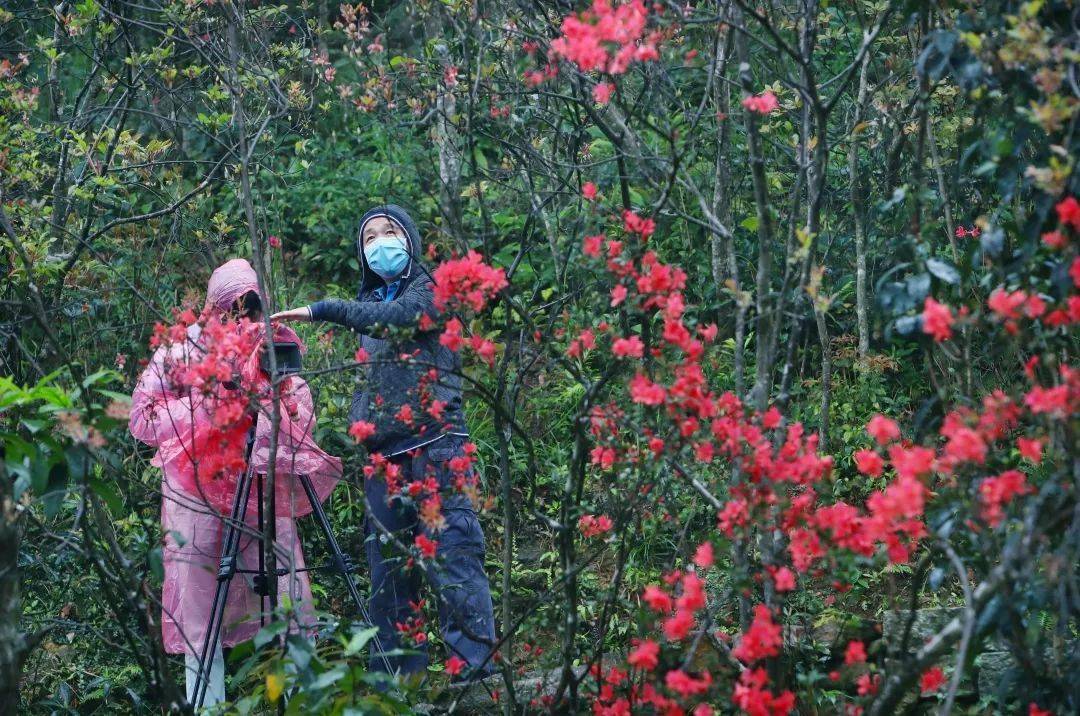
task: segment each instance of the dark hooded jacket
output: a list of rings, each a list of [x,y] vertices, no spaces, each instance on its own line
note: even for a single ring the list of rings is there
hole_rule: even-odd
[[[332,322],[347,327],[360,334],[360,345],[368,354],[367,369],[360,386],[353,395],[348,422],[367,421],[375,424],[375,433],[364,443],[369,450],[389,456],[423,445],[448,434],[466,435],[462,408],[460,355],[440,344],[440,329],[421,330],[419,324],[421,315],[438,316],[433,301],[433,278],[419,261],[422,249],[418,228],[406,211],[397,205],[389,204],[373,208],[361,218],[360,229],[370,219],[380,215],[392,218],[406,230],[410,259],[392,300],[384,301],[375,292],[384,286],[382,278],[369,268],[358,236],[357,247],[361,269],[361,285],[355,300],[326,299],[310,305],[312,319]],[[401,421],[398,416],[404,404],[411,408],[411,422]],[[438,419],[428,410],[436,400],[445,405]],[[437,372],[435,381],[428,377],[433,367]]]

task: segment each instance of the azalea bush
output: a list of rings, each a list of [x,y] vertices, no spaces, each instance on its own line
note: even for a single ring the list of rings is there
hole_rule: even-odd
[[[1075,328],[1080,319],[1080,215],[1076,11],[1068,2],[910,3],[684,3],[596,0],[569,4],[383,3],[78,3],[41,14],[29,6],[0,11],[14,50],[0,57],[0,249],[8,268],[0,359],[15,394],[51,379],[76,392],[115,369],[115,398],[131,389],[152,341],[180,340],[193,322],[221,338],[218,350],[176,379],[214,396],[233,354],[251,356],[258,327],[219,326],[193,313],[209,269],[235,254],[252,257],[272,305],[292,306],[329,295],[356,295],[355,218],[384,199],[409,206],[421,225],[437,308],[417,325],[463,356],[470,443],[453,484],[481,510],[499,630],[486,710],[552,713],[1072,713],[1078,708],[1077,510],[1080,385]],[[175,698],[179,666],[163,657],[151,620],[161,564],[155,476],[143,453],[98,409],[45,423],[20,407],[2,414],[9,493],[20,505],[2,518],[26,534],[19,548],[24,619],[12,632],[36,635],[4,674],[22,672],[21,706],[29,711],[153,710]],[[278,645],[288,614],[230,657],[230,709],[408,710],[413,703],[467,699],[444,685],[461,660],[436,657],[427,676],[383,694],[363,667],[369,634],[351,625],[346,593],[332,580],[313,580],[317,609],[338,625],[314,646],[300,638]],[[346,478],[327,506],[346,551],[361,552],[362,480],[375,479],[417,503],[436,536],[394,546],[420,572],[433,566],[442,511],[435,485],[403,480],[393,463],[357,447],[375,427],[346,421],[348,398],[368,359],[347,332],[305,325],[305,379],[318,390],[318,442],[346,460]],[[267,396],[251,370],[243,390],[220,402],[220,431],[242,431]],[[27,451],[41,431],[78,445],[92,480],[66,479],[51,443],[42,462]],[[215,434],[194,451],[207,484],[227,492],[236,457],[211,448]],[[408,643],[441,647],[430,601],[399,625]],[[421,409],[437,419],[445,407],[422,390],[441,376],[431,371],[421,385]],[[541,672],[548,687],[536,693],[520,679]],[[57,574],[80,574],[59,590]]]

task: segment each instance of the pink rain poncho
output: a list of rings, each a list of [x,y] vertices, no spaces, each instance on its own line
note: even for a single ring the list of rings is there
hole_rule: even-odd
[[[159,347],[141,376],[132,398],[130,432],[139,440],[158,449],[151,463],[162,469],[162,522],[164,535],[163,636],[167,653],[199,654],[214,595],[222,545],[225,515],[229,514],[239,471],[232,471],[224,478],[194,480],[191,450],[212,427],[212,412],[206,395],[176,385],[169,378],[176,365],[184,365],[200,348],[200,325],[194,322],[187,330],[187,339]],[[312,395],[305,381],[293,375],[281,383],[282,395],[276,459],[276,551],[278,567],[292,572],[278,579],[278,594],[301,606],[302,615],[310,612],[311,592],[300,544],[294,518],[308,514],[312,509],[296,475],[309,475],[321,501],[330,493],[341,476],[341,460],[322,451],[310,435],[315,422]],[[252,575],[238,572],[231,582],[223,621],[222,644],[229,647],[252,638],[260,627],[261,598],[251,588]],[[236,258],[215,269],[207,287],[206,313],[219,317],[247,292],[258,290],[256,275],[248,261]],[[240,540],[239,568],[256,570],[261,545],[256,526],[256,491],[253,486],[247,508],[246,529]],[[256,473],[266,474],[270,450],[270,401],[267,397],[259,410],[251,463]],[[292,330],[283,326],[276,329],[274,340],[302,343]],[[232,440],[246,442],[246,430],[226,434]],[[247,370],[257,368],[257,353],[244,363]]]

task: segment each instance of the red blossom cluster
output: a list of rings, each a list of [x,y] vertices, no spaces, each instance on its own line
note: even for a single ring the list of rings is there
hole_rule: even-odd
[[[779,106],[778,100],[774,93],[770,91],[766,91],[759,95],[753,95],[745,97],[741,103],[744,108],[751,112],[763,115],[769,114],[775,111]]]
[[[786,426],[778,410],[753,411],[732,393],[716,394],[709,389],[702,366],[703,340],[713,340],[715,327],[691,327],[683,297],[686,275],[677,267],[664,264],[644,245],[656,226],[634,213],[623,215],[624,241],[599,234],[585,237],[582,254],[603,264],[613,281],[611,306],[660,320],[664,328],[651,334],[652,345],[638,335],[611,335],[611,352],[617,358],[669,358],[647,369],[636,370],[625,386],[630,405],[641,406],[646,425],[627,440],[625,413],[614,403],[595,406],[590,413],[591,463],[603,472],[685,452],[700,462],[726,461],[742,479],[730,485],[730,496],[718,511],[718,529],[727,537],[746,541],[754,530],[771,529],[781,537],[782,554],[771,556],[754,578],[771,580],[779,599],[795,588],[799,573],[818,579],[840,560],[872,558],[880,552],[892,563],[907,563],[926,534],[925,511],[938,490],[958,487],[975,496],[973,515],[990,528],[1000,525],[1010,504],[1032,490],[1020,469],[1003,470],[986,478],[984,468],[1018,429],[1023,418],[1074,416],[1080,409],[1080,372],[1061,365],[1052,384],[1035,383],[1021,401],[997,391],[985,397],[980,410],[961,408],[946,414],[935,446],[904,441],[897,421],[877,414],[865,426],[874,446],[856,450],[853,462],[860,473],[888,480],[861,505],[823,501],[818,492],[828,493],[833,459],[817,453],[817,435],[807,435],[798,422]],[[624,707],[671,693],[677,700],[666,713],[688,713],[687,701],[711,690],[712,684],[676,669],[658,672],[666,649],[677,650],[698,624],[697,613],[705,604],[701,578],[694,571],[665,576],[666,586],[651,584],[641,594],[642,603],[655,613],[664,640],[641,638],[627,656],[626,667],[650,675],[643,686],[633,685],[621,692],[608,680],[594,703],[595,713],[625,713]],[[733,687],[732,700],[741,711],[754,714],[788,713],[795,705],[792,692],[770,693],[765,669],[745,670]],[[768,607],[758,604],[750,627],[739,638],[731,654],[749,665],[778,656],[782,648],[781,627]],[[939,341],[951,340],[956,319],[969,316],[966,306],[956,310],[929,297],[924,305],[923,330]],[[579,356],[603,343],[607,322],[580,331],[567,353]],[[1035,464],[1043,459],[1044,438],[1029,435],[1013,438],[1024,459]],[[863,697],[877,692],[881,675],[866,670],[857,676],[856,688]],[[713,563],[711,543],[705,542],[692,557],[696,567],[707,570]],[[852,642],[844,658],[849,667],[867,662],[863,643]],[[1042,314],[1037,298],[1024,293],[1013,308],[1031,315]],[[923,679],[926,689],[939,689],[939,671],[929,670]],[[847,585],[834,580],[835,590],[843,592]],[[970,488],[959,481],[971,473]],[[1027,367],[1033,379],[1037,360]]]
[[[188,395],[191,410],[207,417],[206,421],[195,421],[193,428],[180,436],[185,443],[178,467],[180,486],[194,494],[203,494],[214,504],[228,504],[233,484],[227,479],[244,470],[246,435],[253,421],[259,398],[265,398],[270,384],[259,367],[259,353],[262,347],[262,327],[245,319],[238,321],[220,318],[207,312],[200,316],[189,309],[175,312],[176,322],[168,326],[157,322],[150,340],[151,348],[168,347],[171,356],[183,356],[183,360],[166,358],[163,377],[178,393]]]
[[[660,59],[657,47],[660,37],[658,32],[646,34],[647,12],[643,0],[634,0],[624,3],[613,3],[608,0],[594,0],[590,9],[565,17],[561,27],[561,35],[550,43],[552,58],[562,58],[576,65],[583,71],[599,71],[614,75],[625,73],[633,61],[645,62]]]
[[[507,286],[505,271],[500,268],[495,268],[485,263],[481,255],[471,250],[463,257],[446,261],[439,265],[433,273],[434,285],[434,304],[440,311],[468,308],[475,312],[482,311],[487,302],[496,294]]]
[[[578,528],[583,537],[590,538],[605,534],[611,530],[613,526],[612,520],[606,515],[590,515],[586,514],[579,518],[578,524]]]

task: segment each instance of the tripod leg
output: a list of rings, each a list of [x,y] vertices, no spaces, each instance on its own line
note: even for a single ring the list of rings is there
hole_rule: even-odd
[[[264,532],[263,477],[260,473],[255,479],[256,483],[257,511],[257,529],[260,536],[260,543],[258,551],[258,574],[255,579],[255,591],[260,595],[260,626],[265,626],[266,616],[266,596],[269,585],[269,580],[266,569],[264,552],[261,542]]]
[[[252,471],[248,468],[238,482],[232,510],[223,535],[222,552],[217,579],[217,584],[198,664],[198,671],[193,689],[195,700],[193,706],[197,709],[202,707],[208,686],[211,661],[220,644],[220,635],[229,588],[235,572],[241,534],[241,526],[244,520],[252,479]]]
[[[363,621],[367,624],[374,626],[374,622],[370,616],[354,579],[350,565],[332,531],[328,518],[308,475],[299,475],[298,477],[311,505],[313,514],[330,550],[333,567],[342,575],[349,593],[356,605]],[[388,674],[394,672],[381,644],[377,634],[373,640],[373,648],[377,649],[381,656]]]

